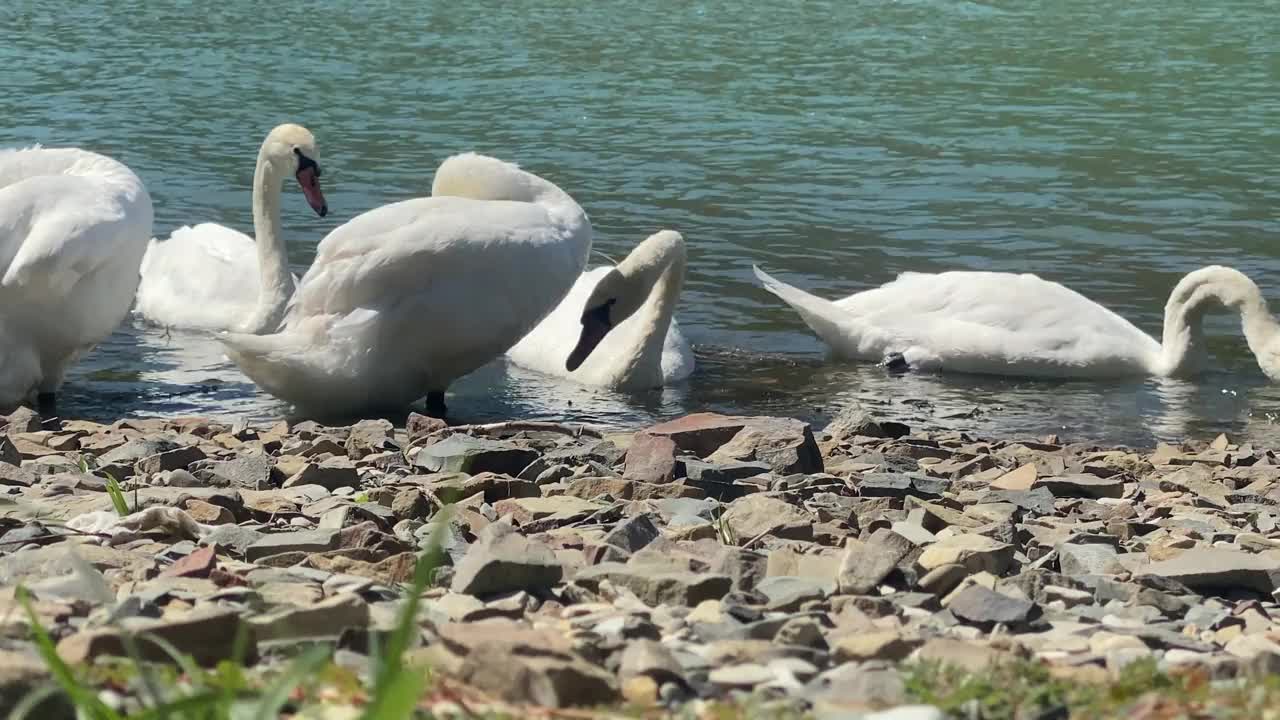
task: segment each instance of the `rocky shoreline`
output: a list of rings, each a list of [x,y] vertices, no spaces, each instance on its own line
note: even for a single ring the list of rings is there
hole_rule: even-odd
[[[1215,683],[1280,671],[1280,604],[1280,454],[1219,438],[1144,451],[1065,443],[1056,437],[979,440],[960,433],[915,434],[901,424],[849,411],[820,431],[793,419],[695,414],[632,432],[607,434],[582,426],[517,422],[455,427],[413,414],[402,428],[380,419],[332,428],[309,422],[253,426],[197,418],[124,420],[111,424],[48,419],[23,409],[0,420],[0,599],[4,628],[0,657],[0,708],[53,681],[16,588],[25,588],[33,615],[71,665],[90,668],[124,655],[170,663],[168,652],[144,639],[156,635],[206,667],[231,659],[267,673],[310,645],[333,649],[333,663],[354,673],[355,688],[320,687],[327,717],[357,717],[371,656],[391,638],[424,549],[435,559],[404,658],[432,668],[436,684],[418,706],[431,712],[555,713],[554,708],[627,707],[701,713],[711,701],[766,703],[775,710],[826,718],[943,719],[944,709],[913,703],[905,668],[955,666],[972,673],[1014,662],[1034,662],[1070,683],[1107,683],[1138,662],[1172,673],[1193,669]],[[144,685],[136,679],[95,685],[119,709],[145,706]]]

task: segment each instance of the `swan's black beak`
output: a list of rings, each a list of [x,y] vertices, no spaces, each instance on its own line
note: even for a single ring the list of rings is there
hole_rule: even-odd
[[[566,364],[566,369],[571,372],[577,370],[613,327],[610,317],[610,308],[615,300],[610,300],[604,304],[583,313],[582,320],[582,329],[579,340],[569,355]]]

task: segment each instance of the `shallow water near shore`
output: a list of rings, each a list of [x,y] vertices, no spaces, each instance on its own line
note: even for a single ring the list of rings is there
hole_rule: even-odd
[[[1137,444],[1220,432],[1274,442],[1280,390],[1267,383],[1245,347],[1234,318],[1211,318],[1215,369],[1192,381],[1047,382],[966,377],[892,376],[867,365],[831,362],[797,317],[753,283],[749,266],[757,262],[781,279],[833,298],[879,284],[904,270],[985,269],[1038,273],[1071,286],[1156,333],[1165,298],[1180,274],[1207,263],[1229,264],[1251,275],[1269,296],[1280,296],[1276,162],[1280,154],[1280,66],[1271,50],[1280,18],[1269,5],[1228,0],[991,4],[937,0],[757,5],[739,0],[656,6],[606,1],[572,9],[541,0],[492,6],[470,0],[405,8],[383,3],[281,1],[269,13],[243,0],[192,10],[131,1],[93,5],[17,0],[0,6],[6,91],[0,98],[0,144],[75,144],[116,155],[141,174],[156,200],[158,235],[190,222],[214,221],[250,231],[249,188],[257,145],[269,127],[286,119],[306,123],[319,138],[330,217],[314,218],[296,191],[286,193],[283,216],[295,266],[304,269],[323,233],[370,207],[428,192],[433,168],[450,153],[474,149],[514,160],[570,190],[589,211],[597,232],[596,248],[615,259],[659,226],[677,227],[691,243],[691,266],[679,319],[696,345],[700,368],[688,385],[636,397],[584,389],[495,364],[455,384],[449,408],[462,421],[546,416],[629,426],[697,409],[793,415],[817,420],[858,401],[920,427],[968,428],[985,435],[1061,433],[1066,438]],[[61,411],[74,416],[208,414],[276,418],[286,410],[234,371],[211,339],[129,324],[76,368],[65,389]]]

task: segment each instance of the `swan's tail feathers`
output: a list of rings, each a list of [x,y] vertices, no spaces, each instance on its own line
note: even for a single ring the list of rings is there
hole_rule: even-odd
[[[774,294],[795,310],[816,335],[837,352],[852,357],[860,356],[858,345],[859,335],[852,317],[832,302],[806,292],[773,278],[758,267],[753,265],[753,271],[766,290]]]

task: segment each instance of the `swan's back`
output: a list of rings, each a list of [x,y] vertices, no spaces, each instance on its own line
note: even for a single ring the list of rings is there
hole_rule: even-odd
[[[57,388],[68,365],[111,333],[127,315],[138,282],[139,264],[152,233],[153,213],[151,199],[140,178],[121,162],[80,149],[47,149],[38,147],[0,152],[0,407],[19,401],[34,389],[49,393]]]
[[[1149,372],[1158,365],[1161,349],[1158,342],[1125,319],[1065,286],[1030,274],[953,271],[935,274],[909,272],[880,287],[830,303],[769,278],[784,289],[769,288],[799,310],[813,329],[841,355],[878,361],[888,353],[904,353],[916,367],[984,373],[1065,376],[1109,375]]]
[[[141,279],[136,296],[135,311],[148,321],[159,325],[211,330],[227,328],[249,316],[255,308],[260,286],[257,252],[253,237],[213,222],[176,228],[167,240],[150,242],[141,267]]]
[[[234,335],[225,339],[230,355],[253,380],[278,397],[319,411],[343,412],[358,408],[402,405],[438,389],[505,352],[555,308],[581,272],[591,241],[591,227],[584,213],[565,195],[566,203],[560,206],[512,200],[483,200],[454,196],[411,199],[370,210],[331,232],[318,246],[316,259],[295,291],[280,334],[253,337]]]

